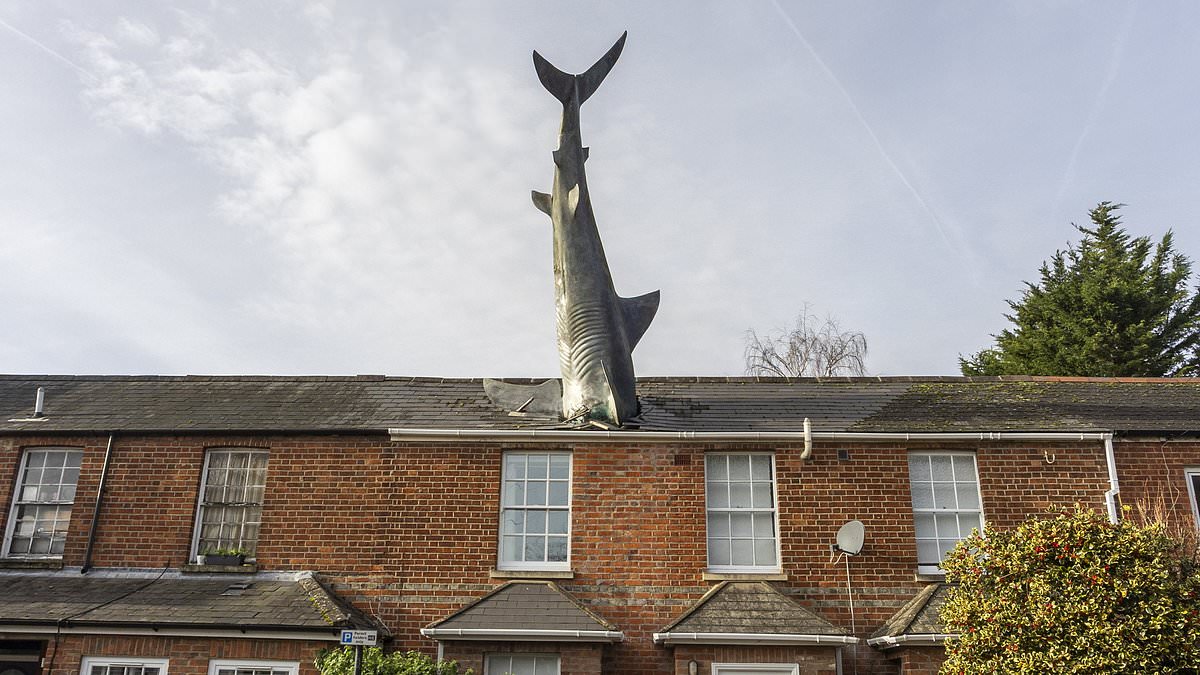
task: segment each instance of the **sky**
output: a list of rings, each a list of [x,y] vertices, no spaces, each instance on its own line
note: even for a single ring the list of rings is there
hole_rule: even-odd
[[[1007,323],[1002,315],[1047,258],[1080,238],[1074,228],[1099,201],[1121,202],[1128,231],[1157,238],[1172,228],[1178,250],[1200,261],[1195,202],[1200,176],[1200,3],[1072,1],[791,2],[787,0],[547,2],[88,2],[0,0],[0,289],[5,305],[0,372],[36,374],[302,374],[474,377],[557,377],[550,222],[530,203],[530,189],[549,191],[561,106],[537,81],[530,55],[534,48],[564,71],[583,72],[627,29],[629,37],[620,61],[582,110],[589,188],[617,291],[627,297],[661,289],[661,309],[634,354],[638,376],[742,375],[747,329],[767,333],[787,327],[804,308],[867,335],[870,375],[957,375],[959,356],[984,348]]]

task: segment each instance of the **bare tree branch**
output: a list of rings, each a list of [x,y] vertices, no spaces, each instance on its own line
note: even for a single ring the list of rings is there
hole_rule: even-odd
[[[761,336],[753,329],[747,330],[745,355],[747,375],[759,376],[800,377],[862,376],[866,375],[865,359],[868,351],[866,338],[862,332],[843,330],[837,320],[828,315],[822,324],[811,312],[810,306],[806,303],[797,318],[795,325],[782,331]]]

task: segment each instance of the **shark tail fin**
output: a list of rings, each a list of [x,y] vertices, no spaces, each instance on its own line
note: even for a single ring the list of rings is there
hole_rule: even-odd
[[[537,52],[533,51],[533,59],[539,79],[545,88],[566,106],[574,93],[578,96],[578,102],[581,106],[599,86],[620,56],[628,33],[624,32],[612,47],[594,64],[582,74],[574,75],[559,70]]]
[[[640,296],[629,298],[620,298],[619,303],[623,314],[625,333],[630,351],[634,348],[646,331],[656,314],[660,301],[660,292],[657,290]]]

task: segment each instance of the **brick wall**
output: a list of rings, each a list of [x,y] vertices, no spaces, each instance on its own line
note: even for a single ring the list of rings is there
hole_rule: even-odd
[[[1119,441],[1114,444],[1114,453],[1117,461],[1121,502],[1131,507],[1136,515],[1144,511],[1161,515],[1178,532],[1195,532],[1197,525],[1185,480],[1185,469],[1200,469],[1200,444],[1193,441],[1172,441],[1154,439],[1141,441]]]
[[[944,649],[932,647],[906,647],[898,650],[898,659],[900,668],[899,675],[938,675],[940,668],[946,657]]]
[[[318,675],[313,663],[316,654],[332,643],[312,641],[258,639],[225,639],[178,637],[91,635],[63,635],[56,641],[53,637],[39,636],[47,641],[43,675],[80,675],[83,657],[119,657],[168,658],[168,675],[207,675],[210,659],[260,660],[298,662],[300,675]]]
[[[956,444],[817,443],[811,462],[800,461],[800,445],[738,444],[598,444],[392,443],[384,436],[118,436],[94,553],[96,566],[176,567],[188,559],[205,448],[235,446],[269,449],[270,459],[258,554],[260,570],[317,570],[357,606],[381,618],[398,637],[398,645],[432,652],[435,645],[417,632],[503,582],[495,576],[501,454],[506,449],[573,450],[572,577],[558,583],[625,633],[626,641],[602,649],[603,672],[634,675],[677,671],[680,651],[654,646],[652,636],[694,603],[715,582],[705,579],[704,452],[716,450],[774,451],[776,455],[783,573],[788,577],[777,585],[805,606],[838,625],[850,628],[844,563],[831,562],[829,547],[842,523],[857,518],[866,524],[866,547],[850,564],[857,636],[864,639],[924,585],[915,578],[915,546],[907,473],[908,450],[975,450],[986,519],[1008,527],[1054,503],[1102,507],[1107,481],[1102,444],[1095,442],[1041,444],[1008,442]],[[0,498],[9,504],[19,448],[43,444],[81,446],[86,450],[64,563],[81,565],[107,437],[81,438],[6,438],[0,450]],[[859,673],[895,673],[895,664],[866,645],[846,651],[858,661]],[[830,649],[804,659],[827,659]]]

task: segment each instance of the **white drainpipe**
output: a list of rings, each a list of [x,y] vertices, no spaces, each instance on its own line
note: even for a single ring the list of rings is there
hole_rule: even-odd
[[[1104,494],[1110,520],[1114,525],[1120,521],[1117,500],[1120,491],[1113,443],[1112,434],[1106,434],[1104,440],[1106,461],[1110,485],[1110,489]]]

